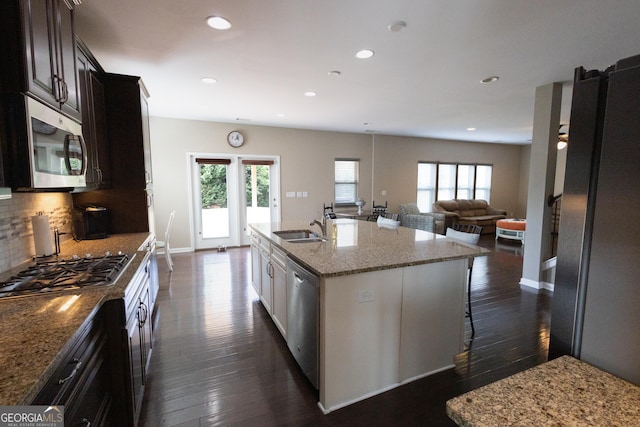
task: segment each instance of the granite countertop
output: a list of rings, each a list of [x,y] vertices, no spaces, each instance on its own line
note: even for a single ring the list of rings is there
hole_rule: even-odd
[[[293,259],[301,263],[319,277],[331,277],[387,269],[473,257],[486,254],[491,251],[475,246],[458,242],[444,236],[420,230],[402,227],[383,227],[372,221],[361,221],[349,219],[327,220],[327,230],[328,242],[292,243],[279,238],[273,232],[287,230],[311,230],[319,233],[319,225],[310,226],[308,222],[288,222],[257,224],[250,224],[251,228],[281,248]],[[334,223],[337,229],[337,239],[332,239]]]
[[[132,233],[111,236],[105,239],[76,242],[72,240],[64,242],[61,247],[60,259],[70,258],[74,254],[82,256],[89,253],[95,256],[101,255],[108,251],[115,253],[121,251],[131,257],[130,262],[113,284],[73,291],[64,291],[43,295],[0,299],[0,358],[2,365],[0,372],[0,406],[26,405],[30,403],[78,338],[84,327],[99,310],[103,303],[109,300],[123,298],[125,290],[146,254],[136,251],[153,236],[148,233]],[[2,281],[21,267],[1,274]],[[74,301],[67,309],[63,309],[64,304]],[[71,300],[77,294],[79,298]]]
[[[460,426],[633,426],[640,426],[640,388],[588,364],[569,356],[564,356],[459,396],[447,402],[447,415]]]

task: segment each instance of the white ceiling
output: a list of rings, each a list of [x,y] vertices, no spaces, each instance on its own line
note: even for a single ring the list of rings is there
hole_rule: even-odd
[[[77,32],[107,71],[141,76],[150,92],[151,115],[226,122],[298,128],[387,134],[474,141],[525,144],[531,139],[535,88],[553,82],[565,82],[561,123],[569,123],[571,83],[575,67],[603,69],[622,58],[640,53],[640,0],[152,0],[84,0],[75,12]],[[205,25],[206,16],[221,15],[233,22],[231,30],[216,31]],[[375,57],[365,60],[355,59],[355,52],[365,47],[376,51]],[[387,27],[400,19],[408,24],[402,32],[390,32]],[[480,80],[496,74],[501,80],[491,84],[480,84]],[[215,77],[219,82],[207,86],[199,80],[206,76]],[[302,94],[310,89],[319,93],[312,99]],[[342,73],[338,77],[327,75],[334,69]]]

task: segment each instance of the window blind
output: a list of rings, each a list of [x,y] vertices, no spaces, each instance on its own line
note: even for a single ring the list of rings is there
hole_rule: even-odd
[[[203,158],[196,158],[195,161],[199,164],[218,164],[227,165],[231,164],[231,159],[223,159]]]

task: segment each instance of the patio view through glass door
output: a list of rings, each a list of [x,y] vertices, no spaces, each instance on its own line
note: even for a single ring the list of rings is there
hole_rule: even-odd
[[[247,223],[271,222],[273,218],[279,218],[277,183],[280,179],[275,159],[229,158],[216,158],[196,157],[193,177],[194,199],[195,249],[202,249],[250,244],[248,236]]]

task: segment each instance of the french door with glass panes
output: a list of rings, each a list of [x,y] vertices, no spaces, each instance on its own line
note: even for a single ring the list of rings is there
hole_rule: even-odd
[[[265,157],[259,156],[251,157],[204,155],[193,155],[192,159],[193,217],[195,236],[195,249],[206,249],[246,245],[250,243],[248,227],[249,223],[266,223],[280,220],[279,197],[279,159],[275,157]]]

